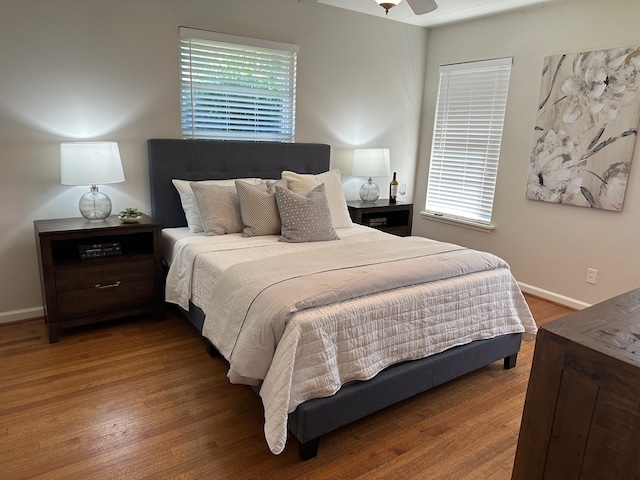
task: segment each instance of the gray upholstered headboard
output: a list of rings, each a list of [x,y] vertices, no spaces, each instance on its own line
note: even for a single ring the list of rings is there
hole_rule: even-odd
[[[166,227],[186,226],[186,221],[178,193],[170,180],[177,179],[196,181],[251,177],[271,179],[280,178],[282,170],[288,170],[306,174],[316,174],[329,170],[330,146],[323,144],[255,142],[204,140],[151,139],[148,142],[148,151],[152,217]]]

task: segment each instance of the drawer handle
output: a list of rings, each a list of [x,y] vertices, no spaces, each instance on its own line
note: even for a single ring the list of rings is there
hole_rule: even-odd
[[[95,289],[103,289],[119,287],[121,283],[121,281],[118,281],[112,284],[104,285],[99,284],[95,284]]]

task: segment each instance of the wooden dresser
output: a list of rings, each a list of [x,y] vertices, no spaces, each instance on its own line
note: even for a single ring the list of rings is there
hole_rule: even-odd
[[[540,328],[537,339],[516,454],[512,479],[567,479],[640,479],[640,288],[544,325]]]

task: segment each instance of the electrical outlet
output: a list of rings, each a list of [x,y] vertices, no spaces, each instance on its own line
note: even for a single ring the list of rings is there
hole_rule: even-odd
[[[587,271],[586,278],[586,282],[595,285],[596,283],[597,276],[598,270],[592,268],[588,268]]]

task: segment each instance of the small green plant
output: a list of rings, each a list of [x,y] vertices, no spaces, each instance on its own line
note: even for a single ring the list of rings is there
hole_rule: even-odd
[[[141,212],[136,208],[125,208],[125,210],[119,212],[118,215],[119,218],[137,218],[142,217],[143,213]]]

